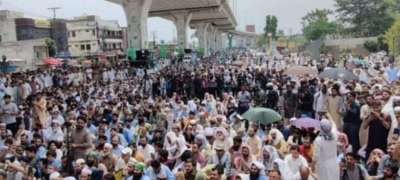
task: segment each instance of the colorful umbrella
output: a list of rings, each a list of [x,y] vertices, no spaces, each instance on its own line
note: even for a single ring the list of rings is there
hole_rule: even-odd
[[[294,67],[290,67],[285,70],[283,74],[286,75],[301,75],[314,74],[318,74],[318,71],[309,67],[303,66],[292,66]]]
[[[62,62],[56,59],[52,58],[45,58],[44,57],[43,62],[50,65],[59,65],[64,64]]]
[[[269,124],[276,122],[281,120],[282,118],[279,113],[271,109],[267,108],[259,107],[255,107],[257,108],[252,108],[250,109],[242,115],[243,118],[248,120],[254,122],[266,125]]]
[[[295,120],[291,122],[291,124],[297,127],[311,128],[315,128],[320,126],[320,121],[307,117],[302,117],[304,118],[300,118]]]

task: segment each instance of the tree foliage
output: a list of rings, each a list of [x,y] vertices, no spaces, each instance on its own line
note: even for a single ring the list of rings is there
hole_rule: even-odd
[[[302,18],[303,30],[303,32],[305,36],[308,40],[315,40],[320,39],[325,37],[326,35],[335,33],[340,29],[340,25],[339,24],[335,22],[331,22],[329,19],[329,15],[331,15],[334,13],[330,10],[324,9],[317,9],[313,11],[312,11]]]
[[[377,41],[369,40],[367,41],[365,41],[364,44],[364,48],[368,50],[370,52],[376,52],[378,49],[378,43]]]
[[[266,25],[264,29],[265,36],[268,37],[268,34],[271,33],[271,35],[272,39],[276,40],[278,38],[277,35],[278,20],[277,20],[276,16],[270,15],[269,14],[266,18]]]
[[[353,32],[361,33],[367,31],[370,36],[376,36],[385,32],[385,30],[389,28],[394,21],[394,19],[391,13],[390,4],[389,2],[394,0],[335,0],[336,11],[339,15],[341,21],[349,25],[349,29]]]
[[[389,48],[389,51],[393,52],[400,53],[400,18],[398,18],[395,23],[391,26],[385,34],[385,41]]]
[[[264,34],[261,34],[257,36],[256,42],[256,46],[259,48],[263,47],[266,43],[266,38]]]
[[[56,57],[57,52],[57,48],[56,43],[53,39],[47,38],[46,37],[45,42],[48,48],[50,58],[51,57]]]

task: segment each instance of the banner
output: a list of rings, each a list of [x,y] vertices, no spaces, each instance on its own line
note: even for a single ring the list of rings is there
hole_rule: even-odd
[[[162,44],[160,50],[160,57],[162,58],[166,58],[167,57],[167,53],[166,46],[165,44]]]
[[[127,51],[128,58],[132,61],[136,59],[136,49],[134,48],[128,48]]]

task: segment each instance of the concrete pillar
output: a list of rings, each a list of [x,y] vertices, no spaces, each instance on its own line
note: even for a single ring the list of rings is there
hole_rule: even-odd
[[[216,33],[218,29],[216,27],[210,26],[209,26],[208,37],[208,45],[209,51],[207,55],[211,55],[211,54],[216,52],[215,43],[216,45]]]
[[[199,41],[199,48],[203,51],[203,55],[206,56],[208,55],[208,51],[207,34],[208,26],[211,24],[207,22],[208,23],[200,23],[196,24],[197,28],[197,37]]]
[[[153,0],[124,0],[122,5],[125,12],[126,17],[128,26],[127,32],[128,34],[128,45],[130,48],[141,49],[147,49],[148,47],[148,36],[147,21],[150,8],[152,4]]]
[[[216,34],[216,47],[217,51],[219,51],[223,49],[222,41],[223,41],[222,33],[224,32],[221,31],[217,31]]]
[[[192,18],[192,13],[175,13],[177,14],[172,14],[175,20],[174,23],[176,27],[177,31],[178,43],[179,47],[182,48],[186,49],[189,48],[188,38],[187,37],[188,32],[189,24]]]

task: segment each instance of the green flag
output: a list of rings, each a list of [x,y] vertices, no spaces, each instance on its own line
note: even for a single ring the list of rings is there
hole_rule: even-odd
[[[167,53],[166,46],[165,44],[162,44],[160,50],[160,57],[162,58],[166,58],[167,57]]]
[[[179,48],[178,51],[178,55],[179,57],[183,57],[185,54],[185,52],[183,48]]]
[[[128,48],[127,50],[127,54],[130,59],[131,60],[135,60],[136,58],[136,49],[134,48]]]

